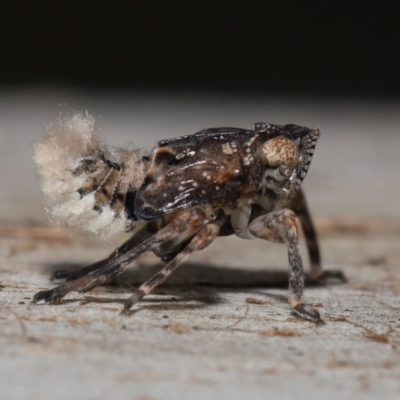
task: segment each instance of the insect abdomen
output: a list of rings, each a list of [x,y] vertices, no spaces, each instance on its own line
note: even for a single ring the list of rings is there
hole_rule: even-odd
[[[42,189],[50,204],[50,213],[78,230],[96,233],[104,237],[122,231],[132,230],[135,226],[130,212],[125,209],[127,193],[137,191],[143,180],[144,175],[143,150],[139,149],[119,149],[106,146],[96,135],[94,119],[88,115],[75,114],[72,118],[63,119],[57,124],[49,127],[46,135],[35,144],[34,153],[34,160],[42,177]]]

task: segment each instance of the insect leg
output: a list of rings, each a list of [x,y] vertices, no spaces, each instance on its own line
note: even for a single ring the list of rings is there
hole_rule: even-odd
[[[278,243],[287,243],[288,247],[289,265],[289,303],[297,313],[303,317],[316,321],[320,321],[320,315],[316,310],[309,305],[303,304],[302,300],[304,285],[304,278],[302,261],[299,249],[298,236],[298,226],[295,214],[292,210],[287,209],[283,209],[259,217],[250,223],[248,229],[249,233],[256,237],[266,240]]]
[[[252,209],[251,206],[243,206],[234,211],[231,216],[231,224],[233,229],[236,236],[246,239],[250,238],[249,234],[247,230],[248,224],[251,214]]]
[[[310,272],[311,276],[316,278],[320,276],[322,273],[321,259],[319,245],[316,231],[310,214],[308,208],[304,194],[302,190],[300,189],[291,203],[290,207],[295,213],[300,220],[302,228],[305,238],[310,261]]]
[[[103,283],[108,279],[119,275],[135,259],[145,252],[152,249],[161,243],[174,239],[190,228],[193,235],[199,230],[210,217],[210,210],[206,207],[198,207],[182,211],[165,227],[130,250],[115,259],[112,260],[102,267],[72,281],[68,282],[49,290],[38,292],[33,299],[33,303],[42,300],[46,302],[52,302],[60,299],[72,291],[86,292]]]
[[[159,285],[166,280],[168,276],[172,274],[188,257],[193,251],[200,250],[208,246],[218,235],[222,221],[218,221],[205,225],[199,232],[197,232],[186,247],[170,262],[159,272],[146,282],[142,284],[132,296],[125,301],[124,306],[124,311],[127,311],[143,297],[151,292]]]
[[[114,259],[126,253],[132,249],[139,244],[149,236],[147,229],[147,224],[142,229],[137,232],[129,239],[117,249],[113,252],[106,258],[78,270],[72,271],[68,271],[62,270],[54,272],[51,279],[66,279],[67,281],[71,281],[88,274],[93,271],[97,270],[101,268]]]
[[[345,282],[346,282],[346,278],[342,271],[338,270],[322,270],[320,251],[317,234],[307,204],[303,191],[300,189],[297,193],[295,198],[291,201],[290,207],[300,219],[302,228],[305,238],[310,261],[310,274],[311,278],[321,280],[327,280],[331,278]]]

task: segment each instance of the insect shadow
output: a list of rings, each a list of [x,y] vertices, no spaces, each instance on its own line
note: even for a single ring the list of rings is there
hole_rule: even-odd
[[[256,294],[253,289],[280,288],[287,289],[288,271],[273,269],[264,270],[244,268],[229,268],[222,266],[209,265],[205,263],[189,263],[185,264],[153,293],[166,296],[165,300],[158,298],[145,298],[140,308],[131,312],[136,312],[140,309],[168,310],[179,309],[192,309],[205,307],[210,304],[217,304],[225,301],[218,295],[224,292],[236,292]],[[162,268],[163,264],[150,265],[143,263],[137,262],[135,266],[127,270],[115,279],[106,283],[108,290],[126,293],[130,293]],[[78,263],[49,263],[44,266],[44,271],[51,274],[58,270],[73,271],[83,267]],[[87,295],[80,301],[84,304],[93,302],[100,303],[123,303],[125,299],[114,297],[103,298],[96,295]],[[279,295],[261,291],[257,294],[263,295],[276,301],[286,303],[286,294]],[[314,280],[306,275],[306,285],[311,286],[322,286],[327,283],[320,280]],[[77,300],[63,299],[61,303],[76,302]],[[192,301],[196,304],[186,304]]]

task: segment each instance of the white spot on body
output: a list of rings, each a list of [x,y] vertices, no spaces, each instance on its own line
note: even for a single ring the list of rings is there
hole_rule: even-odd
[[[254,160],[254,158],[250,155],[248,155],[244,157],[243,161],[245,166],[247,166],[251,164]]]
[[[186,149],[179,153],[174,157],[178,160],[180,160],[186,157],[193,156],[195,153],[195,151],[188,149]]]
[[[225,143],[223,144],[222,145],[222,152],[227,155],[232,155],[233,153],[233,149],[231,148],[229,143]]]
[[[246,147],[251,147],[251,146],[254,142],[258,136],[259,135],[256,135],[253,137],[243,145]]]

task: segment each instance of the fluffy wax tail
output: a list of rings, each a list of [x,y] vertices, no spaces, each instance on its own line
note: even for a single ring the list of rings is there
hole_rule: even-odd
[[[134,222],[129,217],[125,208],[125,200],[128,192],[137,192],[144,178],[144,168],[143,157],[146,153],[141,149],[119,149],[106,146],[96,135],[94,119],[88,115],[75,114],[72,118],[61,119],[58,124],[49,126],[46,133],[34,146],[34,159],[42,179],[42,189],[48,200],[50,213],[70,226],[79,230],[96,233],[104,237],[123,231],[129,231],[135,228]]]

